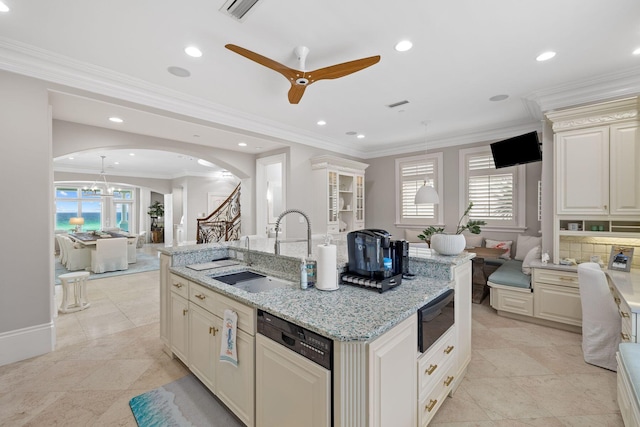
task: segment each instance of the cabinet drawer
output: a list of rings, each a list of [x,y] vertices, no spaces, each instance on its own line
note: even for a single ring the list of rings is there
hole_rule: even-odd
[[[188,280],[174,274],[170,274],[170,281],[171,291],[181,296],[186,299],[188,298],[189,294],[189,282]]]
[[[495,290],[495,299],[492,295],[491,306],[497,310],[520,314],[528,316],[533,316],[533,294],[530,292],[524,292],[513,290],[500,289],[495,288],[491,290],[493,295]]]
[[[578,288],[578,277],[577,273],[535,268],[533,271],[533,281],[567,287]]]
[[[225,296],[220,294],[218,294],[214,302],[214,309],[213,313],[221,318],[224,318],[224,312],[226,309],[230,309],[234,311],[238,314],[238,328],[253,336],[255,335],[256,326],[255,325],[255,309]]]
[[[456,367],[454,363],[450,363],[446,370],[442,372],[442,374],[434,385],[434,386],[424,397],[420,398],[418,408],[419,426],[423,427],[428,425],[431,420],[450,392],[451,388],[455,382]]]
[[[551,284],[534,282],[534,317],[576,326],[582,326],[582,309],[579,289]]]
[[[189,289],[189,300],[210,312],[216,314],[214,313],[215,305],[215,300],[221,296],[217,293],[203,286],[197,284],[191,283]]]
[[[624,299],[620,297],[620,296],[616,289],[611,284],[610,287],[614,301],[618,307],[618,312],[621,318],[621,336],[622,342],[636,342],[637,334],[635,327],[636,316],[632,313],[630,308]]]
[[[418,361],[418,390],[421,397],[429,392],[437,384],[436,380],[440,378],[451,363],[456,359],[457,353],[455,346],[455,325],[437,341]]]

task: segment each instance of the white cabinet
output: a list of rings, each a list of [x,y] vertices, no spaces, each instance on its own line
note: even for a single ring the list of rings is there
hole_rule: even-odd
[[[582,310],[579,290],[577,273],[535,268],[532,273],[532,283],[534,299],[534,317],[561,323],[580,327],[582,324]]]
[[[313,204],[311,216],[312,229],[314,233],[330,233],[347,232],[364,228],[365,203],[364,198],[365,184],[364,175],[367,164],[327,155],[311,159],[312,165],[313,185],[310,198]]]
[[[255,417],[255,362],[255,313],[254,309],[217,293],[208,288],[189,281],[174,274],[170,274],[169,279],[170,292],[169,303],[170,308],[169,325],[170,349],[175,356],[181,359],[206,387],[214,393],[244,424],[250,427],[254,425]],[[224,312],[228,308],[238,313],[236,333],[236,348],[238,359],[238,366],[219,360],[222,338]]]
[[[331,416],[331,372],[264,336],[256,335],[256,427],[297,427],[301,426],[316,427],[327,427],[332,425]]]
[[[454,270],[455,310],[455,318],[456,340],[457,349],[456,356],[457,360],[456,365],[457,370],[452,390],[456,389],[462,380],[471,359],[472,308],[472,282],[471,278],[472,270],[472,263],[468,262],[457,266]]]
[[[555,143],[556,150],[555,154],[557,171],[557,214],[609,214],[609,126],[592,128],[561,132],[556,134]]]
[[[553,123],[555,146],[556,214],[561,215],[640,215],[640,140],[638,128],[638,98],[626,99],[548,113],[547,116]]]
[[[630,307],[614,286],[610,283],[609,285],[614,301],[618,307],[618,312],[621,318],[621,342],[631,342],[635,343],[638,342],[637,330],[638,322],[638,314],[631,311]]]
[[[416,354],[417,332],[417,314],[412,316],[369,344],[369,354],[368,358],[369,370],[369,426],[383,427],[388,426],[415,426],[417,421],[415,407],[417,396]]]
[[[171,261],[171,257],[165,254],[160,254],[160,266],[159,270],[160,282],[160,338],[164,346],[164,350],[169,356],[171,352],[169,347],[170,339],[169,335],[170,311],[170,283],[171,275],[169,272],[169,268]]]
[[[170,335],[171,339],[170,344],[171,351],[183,362],[188,365],[188,347],[189,343],[188,316],[189,309],[188,302],[185,298],[174,292],[171,292],[170,299]]]

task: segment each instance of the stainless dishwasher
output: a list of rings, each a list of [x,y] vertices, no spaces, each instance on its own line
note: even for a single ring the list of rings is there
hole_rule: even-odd
[[[298,427],[302,426],[327,427],[332,425],[332,376],[333,342],[329,339],[264,311],[258,309],[256,344],[256,427]]]

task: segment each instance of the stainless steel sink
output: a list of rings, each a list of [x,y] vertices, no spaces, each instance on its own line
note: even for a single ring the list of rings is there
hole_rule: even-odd
[[[255,293],[291,286],[291,283],[280,279],[275,278],[251,271],[246,271],[239,272],[220,275],[210,275],[210,277],[214,279],[251,293]]]

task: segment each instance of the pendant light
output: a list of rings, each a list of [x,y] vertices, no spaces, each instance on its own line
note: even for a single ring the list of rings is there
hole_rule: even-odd
[[[423,185],[418,191],[415,196],[414,203],[415,205],[424,204],[439,204],[439,197],[434,187],[426,184],[426,178]],[[426,141],[426,132],[427,122],[425,121],[421,123],[425,126],[425,143]],[[428,152],[425,150],[425,154]]]
[[[91,191],[102,196],[113,196],[114,188],[107,182],[105,169],[104,166],[104,160],[107,156],[101,155],[101,170],[98,179],[88,188],[84,188],[84,191]]]

